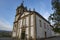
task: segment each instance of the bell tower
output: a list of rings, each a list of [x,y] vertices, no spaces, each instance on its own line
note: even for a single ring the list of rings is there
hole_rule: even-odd
[[[22,14],[24,10],[24,6],[22,2],[21,5],[18,7],[17,7],[16,11],[16,15],[21,14]]]
[[[16,17],[15,15],[17,21],[19,17],[26,11],[27,11],[27,7],[26,6],[25,8],[23,3],[25,2],[23,1],[20,6],[17,7],[16,12]],[[18,16],[18,17],[17,18],[17,16]]]
[[[17,14],[21,14],[25,11],[27,11],[27,8],[25,7],[24,6],[23,2],[24,4],[24,0],[18,8],[17,6],[16,12],[17,10]]]

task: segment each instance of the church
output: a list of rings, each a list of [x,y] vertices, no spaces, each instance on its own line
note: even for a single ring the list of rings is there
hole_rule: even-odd
[[[49,22],[41,15],[37,12],[36,12],[34,8],[33,11],[26,9],[28,8],[24,6],[22,2],[21,5],[17,7],[16,12],[15,19],[13,25],[13,29],[12,36],[13,38],[17,38],[21,40],[37,40],[37,39],[51,37],[52,35],[52,28]]]

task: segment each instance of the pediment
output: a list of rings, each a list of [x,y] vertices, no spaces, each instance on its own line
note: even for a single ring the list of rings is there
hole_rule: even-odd
[[[24,13],[20,16],[23,17],[25,14]]]
[[[29,14],[29,12],[25,12],[20,16],[22,17]]]

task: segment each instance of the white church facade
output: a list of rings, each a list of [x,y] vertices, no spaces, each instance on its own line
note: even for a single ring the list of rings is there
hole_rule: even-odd
[[[53,36],[52,35],[52,28],[49,22],[37,12],[35,10],[31,11],[32,10],[27,10],[26,6],[25,8],[23,4],[23,2],[16,10],[16,14],[14,22],[13,27],[12,37],[16,37],[20,39],[20,40],[24,39],[23,40],[25,39],[30,40],[35,40],[39,38],[44,38]]]

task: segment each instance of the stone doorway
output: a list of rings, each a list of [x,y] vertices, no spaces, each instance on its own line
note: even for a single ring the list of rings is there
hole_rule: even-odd
[[[24,27],[22,27],[21,34],[21,40],[26,40],[26,33],[25,35],[26,32],[26,28]]]

